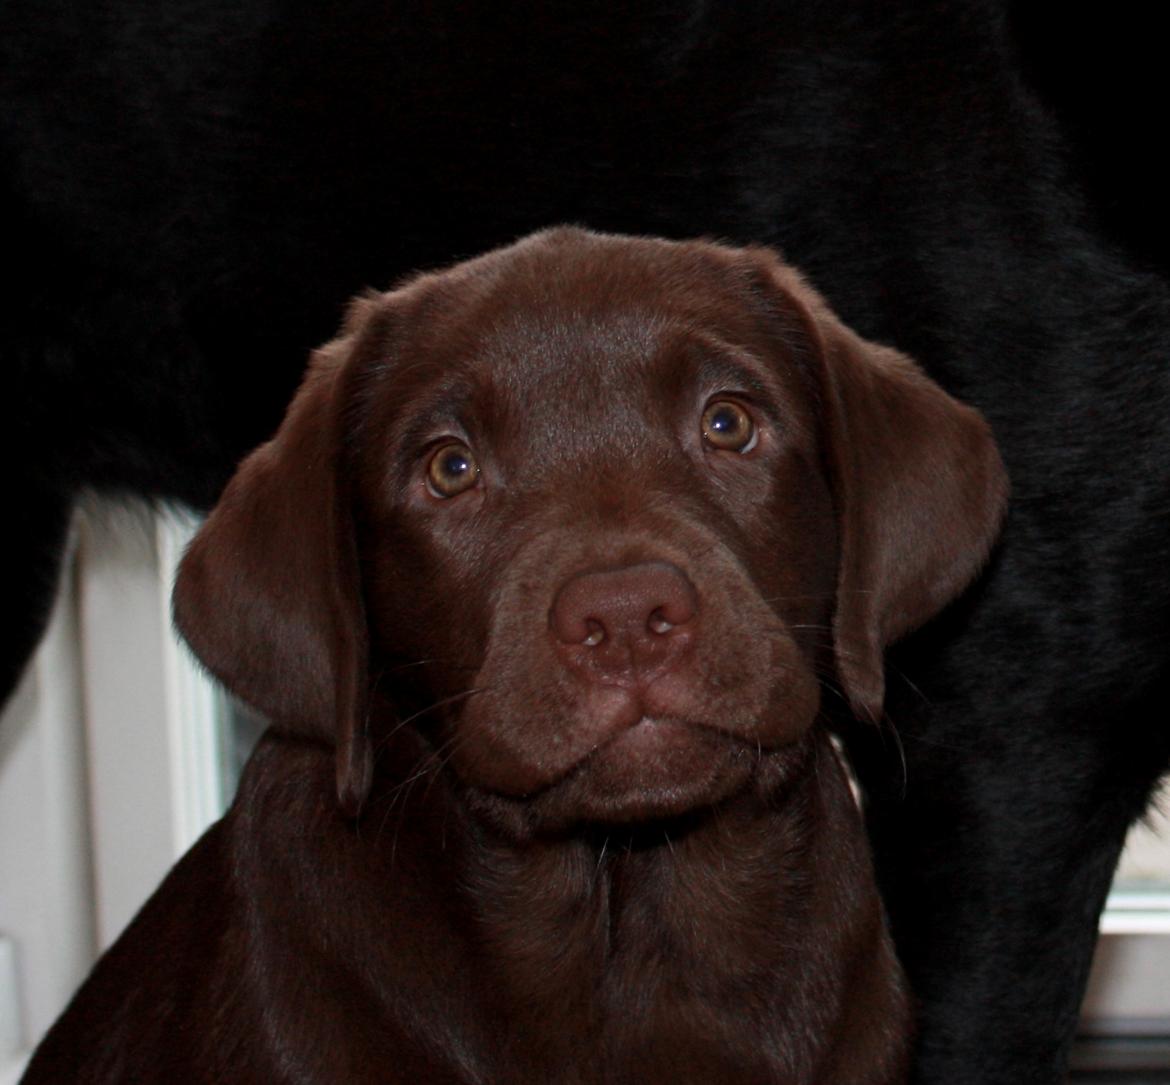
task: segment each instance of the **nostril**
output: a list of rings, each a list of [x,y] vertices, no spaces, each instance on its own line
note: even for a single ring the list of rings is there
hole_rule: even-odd
[[[674,572],[668,565],[665,571],[656,578],[648,601],[650,609],[646,619],[646,628],[661,637],[678,627],[686,626],[695,619],[698,609],[698,601],[693,587],[681,572]]]
[[[602,624],[592,619],[588,619],[585,624],[586,625],[587,633],[582,642],[585,646],[592,647],[599,645],[605,638],[605,630]]]
[[[654,611],[650,616],[648,623],[648,627],[652,632],[660,635],[664,635],[674,628],[676,624],[666,619],[660,607]]]

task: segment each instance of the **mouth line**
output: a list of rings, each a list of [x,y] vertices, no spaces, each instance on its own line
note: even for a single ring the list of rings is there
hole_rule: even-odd
[[[723,738],[746,745],[748,744],[742,735],[727,726],[682,716],[643,714],[635,723],[619,730],[610,735],[590,749],[585,760],[613,744],[621,741],[631,733],[641,728],[677,727],[716,735]]]
[[[788,743],[770,744],[728,730],[736,721],[721,725],[679,717],[642,716],[634,723],[608,735],[553,777],[522,793],[474,782],[467,793],[474,808],[506,833],[524,839],[539,835],[559,836],[595,828],[608,834],[627,832],[637,838],[657,825],[695,825],[704,823],[707,811],[749,791],[754,794],[762,787],[770,791],[781,762],[772,760]]]
[[[724,726],[683,717],[642,715],[635,723],[620,729],[592,747],[581,757],[544,785],[524,796],[524,800],[537,799],[578,775],[588,771],[591,763],[602,757],[612,747],[630,739],[631,734],[641,728],[653,728],[672,727],[693,731],[702,741],[702,736],[712,736],[730,745],[741,753],[751,752],[761,758],[770,751],[770,747],[747,739]]]

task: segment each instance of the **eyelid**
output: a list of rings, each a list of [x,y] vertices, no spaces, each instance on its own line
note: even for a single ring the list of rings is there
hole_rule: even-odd
[[[474,452],[474,448],[472,443],[463,432],[461,428],[451,427],[441,432],[437,432],[432,436],[427,437],[418,442],[410,442],[415,445],[417,459],[428,460],[437,451],[445,445],[454,444],[460,444],[465,445]]]

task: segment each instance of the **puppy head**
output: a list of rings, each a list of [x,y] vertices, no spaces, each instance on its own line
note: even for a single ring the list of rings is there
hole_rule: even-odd
[[[373,776],[372,745],[399,724],[368,714],[373,681],[469,794],[546,826],[663,818],[708,805],[764,779],[817,716],[821,677],[834,674],[857,713],[874,717],[881,708],[883,647],[938,612],[974,576],[995,535],[1007,490],[1002,467],[983,419],[947,396],[901,355],[855,337],[800,278],[768,252],[555,230],[356,304],[341,338],[318,353],[278,435],[245,461],[185,557],[175,590],[176,621],[196,652],[225,685],[285,728],[335,741],[340,802],[356,814]]]

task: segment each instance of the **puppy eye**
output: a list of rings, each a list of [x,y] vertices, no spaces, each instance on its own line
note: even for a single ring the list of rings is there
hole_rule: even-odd
[[[758,431],[752,417],[745,408],[730,400],[717,400],[708,405],[702,416],[702,433],[704,441],[715,449],[743,454],[751,451],[758,442]]]
[[[427,468],[427,489],[436,497],[451,498],[472,488],[479,479],[479,467],[470,448],[462,442],[453,442],[444,445],[432,455]]]

